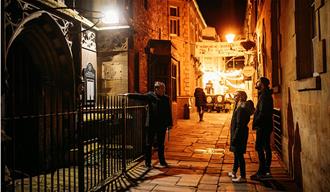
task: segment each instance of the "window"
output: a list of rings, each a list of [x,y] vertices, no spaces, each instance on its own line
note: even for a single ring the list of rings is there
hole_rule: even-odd
[[[135,81],[134,86],[134,91],[137,91],[138,92],[140,88],[139,85],[140,84],[139,81],[140,77],[139,73],[140,69],[140,61],[139,63],[140,57],[139,52],[136,52],[134,55],[134,83]]]
[[[176,101],[177,99],[177,66],[172,60],[171,79],[171,95],[172,101]]]
[[[277,87],[277,89],[273,91],[277,92],[279,91],[278,87],[280,84],[280,78],[281,72],[280,67],[280,58],[279,54],[280,50],[280,36],[279,32],[280,20],[279,21],[280,13],[280,1],[272,1],[271,4],[271,29],[272,33],[271,34],[272,40],[271,45],[272,69],[272,86],[273,88]]]
[[[312,40],[315,36],[315,21],[314,4],[314,0],[300,0],[295,2],[296,13],[295,16],[296,42],[296,49],[297,53],[296,64],[297,72],[296,70],[297,75],[297,79],[301,79],[311,77],[313,76],[314,67],[313,56],[313,45]]]
[[[148,0],[143,0],[143,2],[145,10],[148,10]]]
[[[179,36],[180,34],[180,22],[179,9],[178,7],[170,6],[170,35],[172,35]]]

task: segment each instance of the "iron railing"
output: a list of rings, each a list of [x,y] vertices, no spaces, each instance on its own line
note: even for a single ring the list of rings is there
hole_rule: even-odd
[[[99,97],[93,105],[82,105],[79,109],[72,111],[47,113],[34,115],[30,114],[17,116],[9,116],[3,117],[1,121],[3,129],[8,137],[2,140],[2,178],[1,189],[4,191],[98,191],[106,186],[119,175],[126,174],[129,168],[135,165],[141,158],[143,154],[144,129],[146,110],[146,106],[129,103],[126,97],[122,96],[106,96]]]
[[[280,109],[273,108],[273,124],[274,130],[273,128],[274,134],[274,145],[277,152],[281,155],[282,155],[282,130],[281,117],[281,113]]]

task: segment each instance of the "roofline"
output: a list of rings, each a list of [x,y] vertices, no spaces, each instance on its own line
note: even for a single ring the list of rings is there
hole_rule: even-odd
[[[192,0],[196,8],[197,12],[201,19],[204,26],[205,27],[207,27],[207,25],[204,19],[202,14],[201,13],[199,9],[199,7],[196,1],[197,0]]]

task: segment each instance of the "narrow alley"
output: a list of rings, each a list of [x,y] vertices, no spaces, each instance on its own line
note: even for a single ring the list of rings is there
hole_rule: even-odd
[[[1,4],[1,103],[1,165],[0,192],[61,192],[164,191],[168,192],[183,191],[273,191],[330,192],[330,0],[3,0]],[[237,113],[231,122],[232,112]],[[250,119],[249,132],[247,126],[250,117],[255,120]],[[244,168],[237,171],[238,165]]]
[[[255,132],[250,129],[247,152],[245,155],[248,183],[233,184],[231,180],[227,175],[227,171],[231,171],[233,163],[233,155],[229,150],[229,141],[231,113],[206,113],[204,122],[198,122],[197,114],[192,114],[190,120],[179,120],[177,126],[170,131],[170,138],[166,137],[166,151],[165,155],[169,164],[169,168],[160,168],[158,160],[157,153],[154,153],[153,160],[153,168],[149,171],[145,168],[143,162],[133,171],[132,177],[138,176],[137,172],[145,172],[145,175],[137,181],[138,185],[130,188],[128,191],[176,191],[180,192],[187,191],[297,191],[293,180],[289,177],[283,164],[276,153],[273,151],[273,159],[271,167],[272,178],[260,182],[250,180],[249,176],[256,172],[258,168],[258,164],[257,155],[254,149]]]

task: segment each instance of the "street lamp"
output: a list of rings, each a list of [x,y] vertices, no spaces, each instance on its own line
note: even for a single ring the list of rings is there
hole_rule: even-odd
[[[108,11],[104,12],[104,17],[102,19],[103,23],[108,24],[115,24],[119,23],[119,15],[118,11],[114,9],[109,9],[111,10],[106,10]]]
[[[226,35],[225,36],[225,37],[228,43],[233,43],[235,36],[235,34],[228,34]]]
[[[118,9],[113,8],[111,9],[107,9],[106,11],[102,11],[103,16],[101,19],[101,20],[103,24],[97,28],[100,30],[108,30],[125,29],[130,28],[130,26],[125,23],[121,18],[121,14]]]

